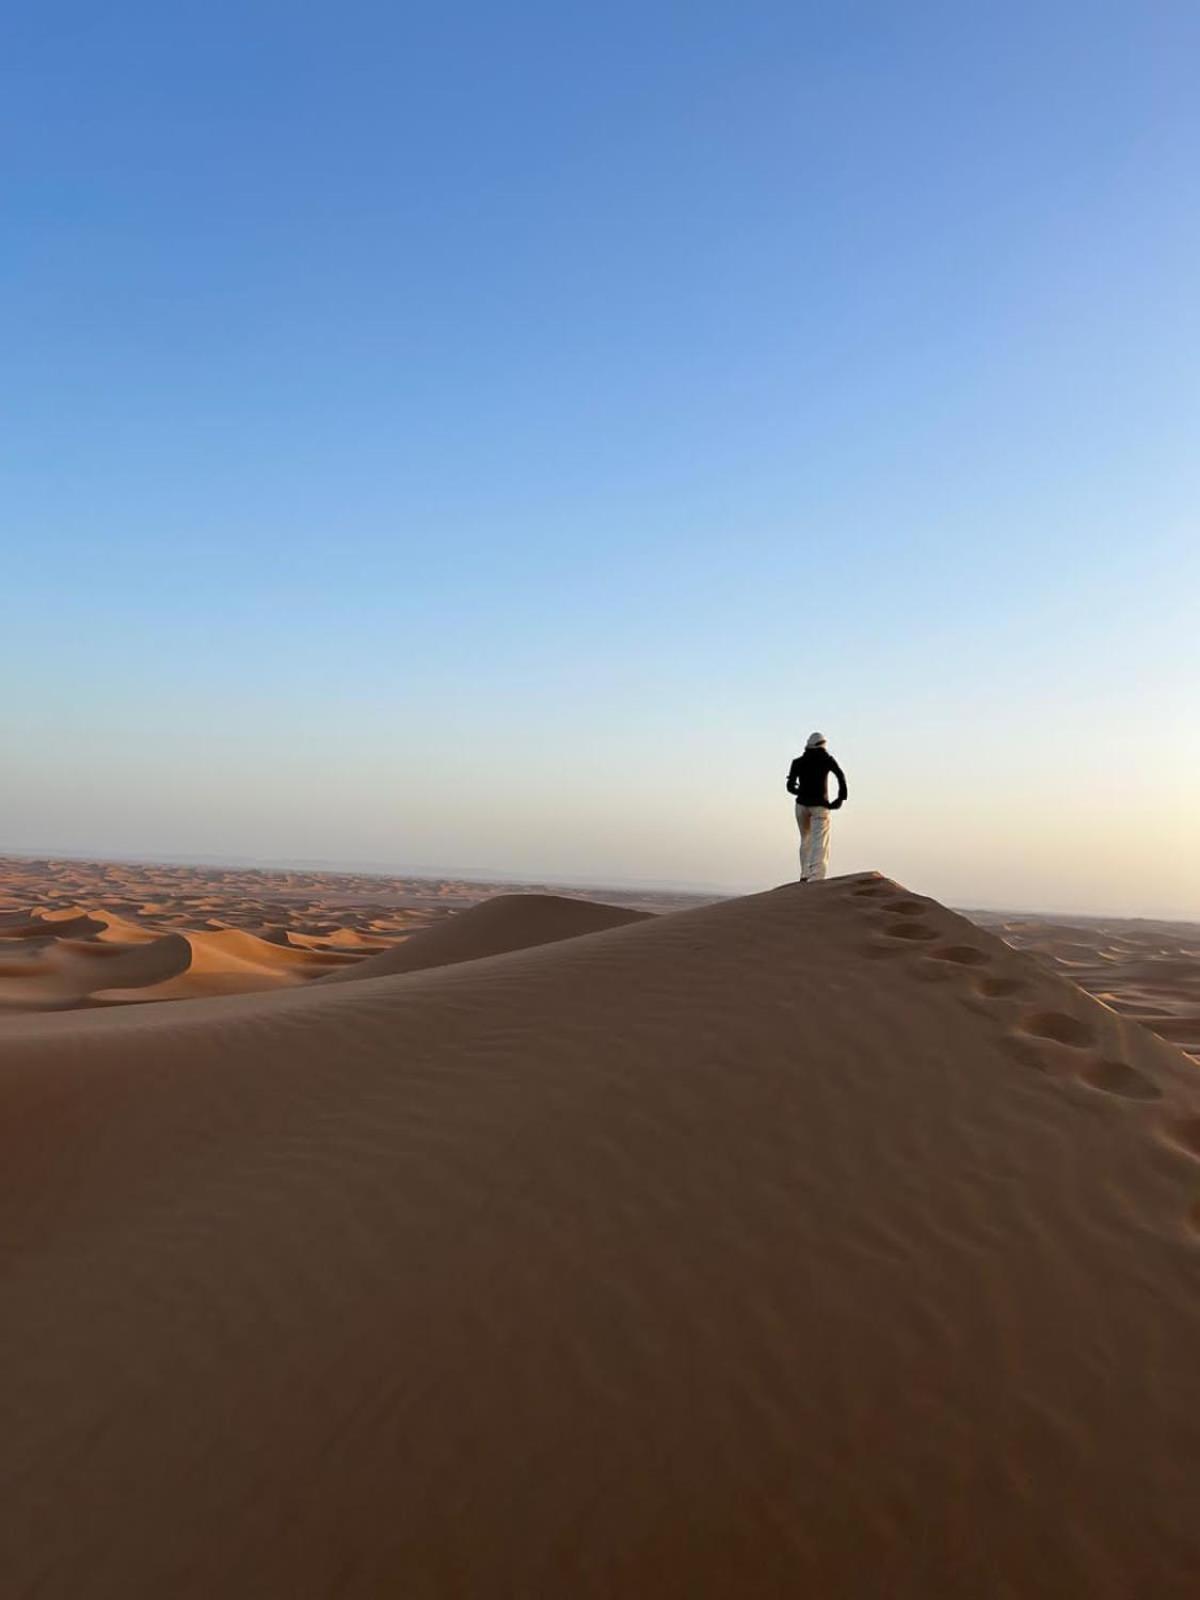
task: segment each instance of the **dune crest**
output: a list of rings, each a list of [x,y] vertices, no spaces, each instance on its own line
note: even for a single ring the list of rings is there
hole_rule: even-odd
[[[500,895],[408,937],[403,943],[328,976],[327,983],[421,971],[489,957],[606,930],[646,920],[650,913],[592,901],[548,895]]]
[[[12,1255],[1,1307],[7,1593],[42,1596],[533,1596],[1122,1597],[1191,1595],[1200,1551],[1194,1480],[1200,1329],[1200,1105],[1196,1069],[1180,1053],[970,922],[881,878],[861,877],[758,895],[438,969],[219,1000],[10,1019],[0,1066],[3,1236]]]

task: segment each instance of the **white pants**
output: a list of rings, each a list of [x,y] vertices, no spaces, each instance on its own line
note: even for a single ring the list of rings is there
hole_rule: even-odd
[[[800,864],[802,881],[818,881],[824,879],[827,871],[830,837],[830,813],[826,806],[807,806],[796,802],[796,816],[800,834]]]

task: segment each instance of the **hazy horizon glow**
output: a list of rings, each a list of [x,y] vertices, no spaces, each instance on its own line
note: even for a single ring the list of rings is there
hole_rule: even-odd
[[[5,782],[0,852],[463,865],[526,879],[764,886],[795,874],[795,836],[783,775],[810,728],[822,727],[849,775],[852,801],[834,821],[832,871],[877,868],[951,903],[1200,918],[1197,590],[1200,577],[1200,104],[1194,90],[1200,11],[1186,0],[991,5],[617,4],[592,12],[543,4],[442,8],[266,3],[95,8],[70,3],[12,21],[3,73],[10,250],[3,305]]]

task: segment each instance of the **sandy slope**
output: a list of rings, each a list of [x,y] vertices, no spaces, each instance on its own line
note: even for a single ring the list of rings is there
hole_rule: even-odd
[[[970,914],[1019,949],[1026,949],[1043,963],[1063,973],[1115,1010],[1138,1019],[1151,1030],[1200,1058],[1200,925],[1139,919],[1083,918],[1066,922],[1038,916],[1015,916],[983,912]]]
[[[19,1597],[505,1596],[1170,1597],[1192,1595],[1200,1549],[1194,1474],[1200,1440],[1200,1092],[1195,1067],[1175,1050],[966,921],[878,879],[780,890],[438,971],[178,1005],[12,1019],[1,1059],[3,1195],[4,1593]]]
[[[481,904],[451,915],[395,944],[372,943],[352,929],[340,928],[321,939],[282,932],[270,938],[232,927],[161,934],[102,908],[35,915],[0,931],[0,1009],[30,1011],[247,993],[322,979],[332,981],[416,971],[482,958],[644,920],[651,913],[551,895],[497,895]]]
[[[648,913],[612,905],[547,895],[501,895],[415,934],[399,945],[327,976],[325,983],[419,971],[497,955],[647,920]]]

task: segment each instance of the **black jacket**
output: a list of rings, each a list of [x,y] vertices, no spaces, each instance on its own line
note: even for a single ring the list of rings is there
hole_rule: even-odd
[[[838,780],[838,794],[834,804],[839,807],[847,797],[848,791],[845,776],[841,768],[824,746],[816,746],[807,750],[792,762],[787,779],[787,790],[801,804],[809,806],[829,806],[827,776],[832,772]]]

